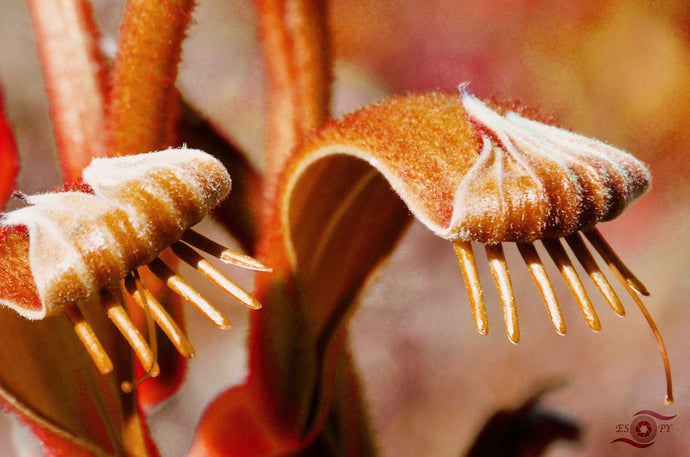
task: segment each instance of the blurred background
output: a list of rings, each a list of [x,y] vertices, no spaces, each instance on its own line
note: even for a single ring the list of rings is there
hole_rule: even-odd
[[[453,457],[466,451],[488,417],[498,409],[515,407],[543,386],[560,385],[544,397],[543,406],[573,418],[584,427],[580,444],[559,443],[548,450],[548,456],[648,455],[671,456],[690,455],[690,363],[690,339],[684,325],[690,325],[690,187],[690,4],[686,1],[587,0],[543,1],[488,0],[483,2],[448,0],[333,0],[329,11],[335,67],[333,113],[337,115],[391,94],[432,90],[453,91],[465,80],[477,96],[517,100],[559,120],[561,126],[618,146],[649,164],[654,179],[651,190],[616,220],[599,226],[610,243],[653,294],[645,300],[667,343],[674,377],[676,404],[666,407],[663,368],[653,336],[634,303],[617,288],[628,312],[624,320],[615,316],[595,290],[589,289],[604,328],[598,335],[590,332],[555,269],[550,270],[568,325],[567,337],[554,333],[536,289],[514,246],[506,246],[518,307],[523,340],[515,347],[507,340],[492,279],[485,262],[479,264],[490,321],[490,334],[483,338],[474,329],[462,278],[451,244],[434,236],[419,224],[414,223],[390,262],[370,286],[351,324],[352,344],[362,375],[383,457]],[[178,86],[186,98],[212,120],[250,155],[254,164],[261,168],[263,137],[263,73],[252,2],[245,0],[199,0],[183,53]],[[0,83],[23,158],[19,189],[28,193],[47,191],[60,182],[44,90],[27,10],[23,0],[3,0],[0,6]],[[190,362],[188,380],[177,395],[151,413],[149,422],[163,456],[184,456],[203,408],[221,391],[246,376],[246,312],[239,306],[227,312],[235,323],[231,332],[219,332],[194,313],[189,313],[189,334],[198,356]],[[642,451],[612,440],[630,435],[616,432],[617,425],[630,423],[633,414],[645,408],[673,418],[671,431],[657,435],[654,445]],[[0,414],[0,454],[13,457],[41,455],[31,437],[6,414]],[[99,0],[93,2],[104,33],[103,48],[113,54],[122,6],[121,1]],[[251,288],[251,276],[239,280]]]

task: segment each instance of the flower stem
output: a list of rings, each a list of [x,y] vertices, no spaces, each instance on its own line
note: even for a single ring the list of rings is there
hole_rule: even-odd
[[[180,60],[181,46],[194,4],[194,0],[129,0],[126,6],[119,41],[119,51],[113,67],[109,125],[113,140],[113,155],[127,155],[157,150],[174,143],[173,128],[178,112],[177,106],[179,95],[175,87],[178,64]]]
[[[327,118],[329,107],[329,85],[331,76],[325,8],[327,2],[317,2],[309,0],[257,0],[259,26],[263,44],[264,59],[267,69],[269,91],[267,125],[266,190],[269,196],[275,191],[276,181],[294,146],[312,129],[320,125]]]
[[[97,47],[99,38],[90,4],[84,0],[28,0],[32,16],[51,109],[52,121],[65,182],[74,182],[80,178],[82,169],[89,164],[93,157],[102,157],[108,155],[109,142],[107,134],[104,130],[107,100],[106,85],[106,70],[104,58]]]

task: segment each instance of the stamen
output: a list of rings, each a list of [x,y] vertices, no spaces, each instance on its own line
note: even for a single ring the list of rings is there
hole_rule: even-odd
[[[147,327],[147,331],[149,338],[149,345],[152,351],[154,358],[157,362],[158,348],[156,331],[154,322],[152,318],[151,310],[145,295],[143,285],[140,280],[140,278],[137,270],[136,269],[131,272],[134,277],[139,294],[143,297],[143,302],[140,304],[145,313]],[[146,376],[150,374],[148,370]]]
[[[589,327],[594,331],[598,331],[602,328],[596,312],[576,271],[566,252],[561,243],[558,239],[543,239],[542,242],[549,254],[560,271],[579,307]]]
[[[507,335],[510,341],[515,344],[519,343],[520,336],[515,299],[508,269],[501,243],[495,245],[485,245],[488,261],[498,290],[503,312]]]
[[[644,285],[628,268],[622,261],[604,238],[596,227],[583,231],[587,238],[611,269],[619,271],[631,287],[639,293],[646,296],[651,295]]]
[[[260,309],[261,305],[256,299],[224,275],[208,261],[186,244],[178,242],[172,245],[173,252],[183,261],[196,269],[212,282],[229,294],[247,306],[253,309]]]
[[[479,277],[473,252],[471,242],[465,241],[457,240],[453,242],[456,254],[459,262],[469,298],[474,322],[477,329],[480,334],[485,335],[488,333],[488,321],[481,287]]]
[[[667,389],[665,401],[668,406],[674,402],[671,371],[668,355],[662,336],[651,315],[642,301],[630,284],[622,279],[624,278],[622,275],[619,277],[621,282],[638,306],[650,327],[657,342],[663,361],[666,379]]]
[[[234,251],[188,228],[184,233],[182,237],[183,241],[217,258],[226,263],[232,264],[243,268],[260,271],[272,271],[272,269],[252,257]]]
[[[597,231],[593,238],[598,238],[605,243],[610,252],[615,258],[617,262],[610,262],[609,265],[614,274],[635,302],[646,320],[655,338],[663,361],[666,380],[667,390],[665,401],[668,406],[674,402],[673,394],[672,379],[669,358],[662,336],[651,315],[642,301],[636,292],[643,294],[635,285],[631,278],[637,280],[608,245]],[[590,235],[595,229],[585,232],[585,234],[592,244],[596,246]],[[610,258],[606,258],[603,252],[599,251],[600,255],[608,262]],[[619,265],[622,265],[625,271],[619,270]]]
[[[620,316],[625,316],[625,311],[621,302],[617,295],[596,263],[596,262],[587,248],[579,233],[574,233],[566,237],[567,242],[577,258],[589,276],[605,298],[613,310]]]
[[[137,269],[131,272],[131,274],[135,280],[135,285],[137,288],[140,296],[143,297],[143,302],[139,303],[145,313],[147,328],[149,339],[149,345],[152,351],[153,357],[157,362],[158,349],[156,331],[150,308],[145,296],[143,285],[140,280]],[[136,389],[142,382],[154,374],[152,370],[148,370],[140,377],[132,382],[128,381],[123,381],[121,385],[122,392],[129,393]]]
[[[539,256],[533,243],[517,243],[517,247],[525,262],[543,298],[551,321],[557,333],[564,336],[566,332],[566,327],[556,294],[549,279],[545,268]]]
[[[147,266],[151,272],[164,282],[168,287],[198,309],[204,315],[220,328],[229,329],[231,325],[227,318],[188,284],[160,259],[156,258]]]
[[[104,375],[110,373],[113,369],[113,363],[103,348],[93,329],[85,319],[79,308],[74,304],[65,308],[65,313],[69,319],[76,333],[92,359],[99,372]]]
[[[180,354],[187,358],[195,356],[195,352],[190,342],[171,316],[167,312],[157,299],[141,284],[140,280],[128,275],[125,279],[125,287],[128,292],[135,300],[139,305],[144,306],[144,299],[150,309],[154,320],[168,337]]]
[[[129,317],[119,297],[120,291],[116,289],[112,290],[103,290],[100,294],[102,303],[106,311],[108,316],[128,342],[134,351],[137,357],[146,371],[150,371],[152,376],[157,376],[160,371],[152,351],[148,344]]]

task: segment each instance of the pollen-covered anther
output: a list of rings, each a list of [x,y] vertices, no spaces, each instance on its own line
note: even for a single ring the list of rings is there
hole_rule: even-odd
[[[148,377],[159,373],[154,322],[160,327],[183,357],[194,356],[194,349],[178,325],[143,283],[138,274],[138,268],[146,267],[168,287],[195,307],[219,327],[230,328],[230,322],[221,312],[158,257],[168,247],[183,261],[191,265],[224,291],[251,308],[258,309],[261,305],[198,253],[195,249],[209,253],[224,262],[255,270],[270,271],[268,267],[249,257],[231,250],[189,229],[196,224],[229,193],[231,182],[227,171],[218,160],[201,151],[182,148],[125,157],[95,160],[83,171],[83,184],[70,190],[26,197],[26,207],[4,214],[0,221],[0,304],[11,308],[28,319],[44,319],[64,312],[99,372],[106,374],[113,370],[113,364],[79,307],[88,306],[98,297],[104,310],[132,348]],[[148,342],[130,318],[124,306],[124,293],[131,295],[146,315]],[[123,391],[134,389],[139,382],[123,383]]]
[[[257,300],[231,280],[224,275],[211,263],[200,255],[189,246],[182,242],[178,242],[172,245],[172,250],[178,258],[196,269],[217,286],[247,306],[254,309],[260,309],[261,305]]]
[[[501,244],[491,245],[487,244],[485,248],[491,271],[498,290],[507,333],[509,340],[515,344],[519,342],[520,336],[515,298],[503,249]]]
[[[671,375],[666,349],[660,334],[648,311],[637,294],[648,295],[647,289],[627,268],[594,226],[619,215],[628,204],[646,190],[651,179],[645,166],[627,153],[595,140],[525,118],[514,112],[497,113],[473,96],[464,84],[461,88],[461,97],[466,117],[475,127],[481,145],[479,155],[457,186],[453,214],[449,226],[435,232],[453,241],[469,296],[475,325],[480,333],[487,334],[488,326],[481,287],[471,242],[485,243],[488,262],[497,287],[509,340],[517,344],[520,335],[514,295],[502,244],[514,241],[542,297],[552,324],[558,334],[565,334],[566,327],[556,294],[534,243],[540,241],[558,269],[587,324],[594,331],[600,331],[601,324],[592,302],[561,240],[563,238],[587,275],[616,314],[625,315],[623,305],[583,240],[582,232],[638,306],[653,332],[662,356],[667,382],[667,402],[673,402]]]

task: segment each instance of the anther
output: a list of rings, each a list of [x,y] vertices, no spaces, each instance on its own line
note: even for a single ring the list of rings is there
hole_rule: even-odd
[[[624,317],[625,311],[621,302],[617,295],[604,275],[584,243],[578,232],[565,237],[567,242],[575,255],[589,276],[600,291],[616,314]]]
[[[152,351],[148,344],[129,317],[126,311],[122,305],[122,301],[116,296],[121,294],[118,288],[111,291],[107,290],[101,291],[100,295],[102,304],[106,311],[108,316],[128,342],[142,365],[145,371],[150,372],[153,377],[158,375],[159,369]]]
[[[103,348],[93,329],[86,320],[76,304],[65,307],[64,311],[71,323],[77,335],[90,356],[99,372],[104,375],[110,373],[113,369],[113,363]]]
[[[182,240],[190,245],[215,257],[226,263],[232,264],[243,268],[260,271],[272,271],[272,269],[252,257],[236,252],[204,236],[193,230],[189,229],[183,233]]]
[[[588,240],[597,251],[612,270],[618,270],[632,288],[641,294],[647,296],[651,295],[644,285],[628,268],[618,256],[601,234],[597,228],[593,228],[583,231]]]
[[[555,292],[549,279],[545,268],[539,256],[533,243],[517,243],[518,249],[523,258],[544,301],[551,321],[557,333],[565,336],[566,330],[566,325]]]
[[[180,354],[185,357],[193,357],[195,353],[193,347],[184,333],[165,309],[149,290],[143,287],[139,288],[137,282],[141,285],[141,282],[132,276],[125,277],[125,287],[127,291],[141,307],[146,305],[150,308],[153,319],[168,337]]]

